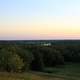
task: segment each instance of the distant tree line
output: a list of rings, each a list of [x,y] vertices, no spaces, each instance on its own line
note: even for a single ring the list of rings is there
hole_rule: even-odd
[[[25,72],[29,70],[42,71],[43,71],[45,67],[49,67],[62,66],[66,64],[66,62],[71,62],[76,63],[74,62],[80,63],[80,46],[78,45],[59,45],[45,46],[39,45],[41,46],[37,45],[26,45],[10,44],[4,45],[6,44],[2,45],[0,45],[0,71],[16,72]]]

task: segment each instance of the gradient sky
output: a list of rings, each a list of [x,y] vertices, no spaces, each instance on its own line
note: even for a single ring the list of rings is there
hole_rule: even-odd
[[[27,39],[25,40],[34,39],[80,39],[80,0],[0,0],[0,40],[9,40],[15,39],[13,40],[20,39]]]

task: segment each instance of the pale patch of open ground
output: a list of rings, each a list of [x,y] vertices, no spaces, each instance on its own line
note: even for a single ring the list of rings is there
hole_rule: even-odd
[[[30,80],[65,80],[61,78],[50,77],[44,76],[46,77],[36,75],[32,75],[32,79]]]

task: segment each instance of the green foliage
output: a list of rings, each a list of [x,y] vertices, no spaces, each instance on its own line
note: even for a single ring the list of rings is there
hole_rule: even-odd
[[[66,45],[60,45],[60,44],[48,46],[36,45],[31,45],[27,44],[29,45],[24,44],[20,45],[15,43],[10,42],[6,42],[6,44],[2,45],[0,45],[0,71],[15,71],[13,72],[28,71],[30,69],[32,70],[43,71],[44,67],[55,67],[55,66],[59,67],[63,65],[65,65],[66,62],[80,62],[80,46],[78,45],[70,45],[72,44],[68,45],[70,44]]]
[[[6,70],[8,60],[9,54],[5,49],[2,49],[0,52],[0,69],[1,71]]]
[[[32,53],[26,49],[24,49],[18,48],[17,50],[17,54],[22,58],[24,63],[23,70],[24,71],[25,71],[29,70],[30,66],[31,63],[34,58]]]
[[[8,59],[8,68],[12,71],[20,72],[22,69],[24,65],[23,61],[20,57],[20,55],[19,57],[16,53],[15,55],[13,55],[9,58]]]
[[[19,72],[17,71],[21,70],[24,65],[23,61],[17,54],[12,52],[5,49],[2,49],[0,52],[0,69],[3,70],[12,71],[16,71]]]

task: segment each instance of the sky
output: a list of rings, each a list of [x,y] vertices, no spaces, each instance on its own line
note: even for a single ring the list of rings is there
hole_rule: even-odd
[[[80,39],[80,0],[0,0],[0,40],[33,40],[38,39],[36,40],[43,39],[41,40],[46,39]]]

